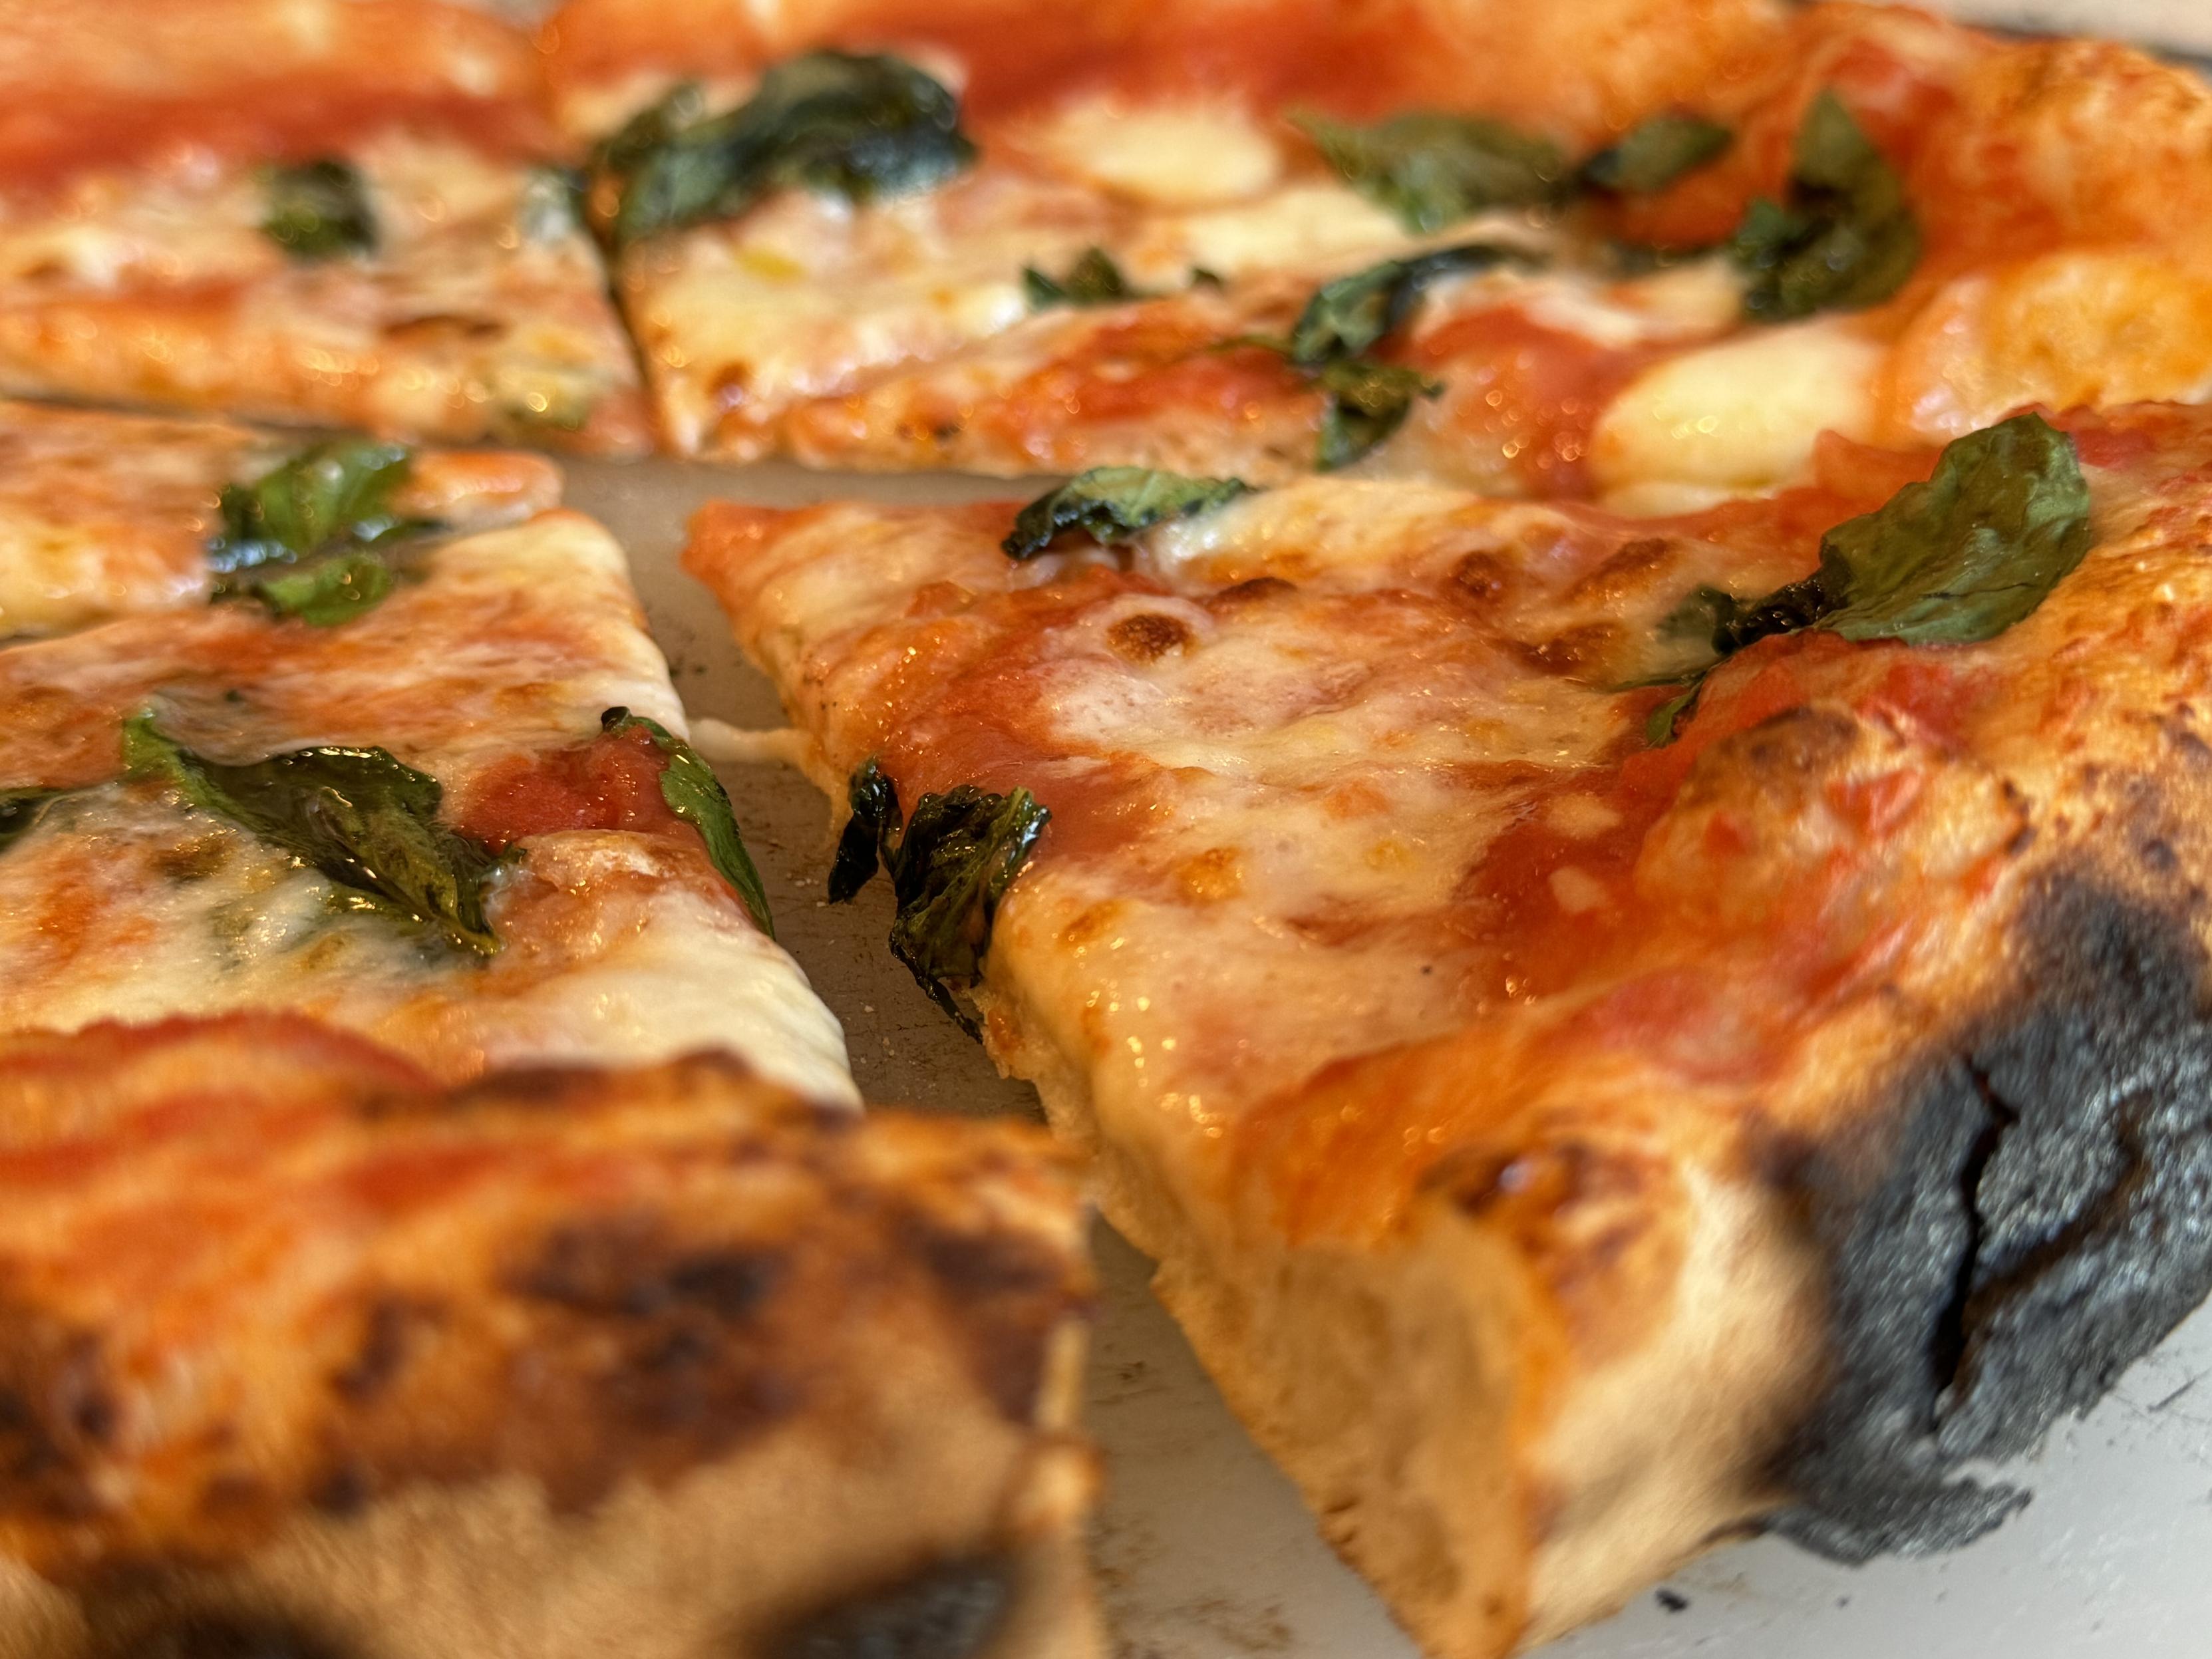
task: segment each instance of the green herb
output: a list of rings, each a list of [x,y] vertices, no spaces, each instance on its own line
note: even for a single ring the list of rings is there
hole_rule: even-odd
[[[65,792],[51,788],[31,787],[0,791],[0,850],[4,850],[40,824],[52,802]]]
[[[1715,663],[1696,672],[1687,690],[1652,713],[1649,732],[1654,744],[1668,740],[1713,665],[1760,639],[1818,626],[1853,641],[1890,640],[1912,645],[1978,643],[1995,637],[2032,614],[2094,544],[2090,496],[2072,439],[2030,412],[1962,437],[1946,447],[1929,481],[1906,485],[1879,509],[1833,527],[1822,538],[1819,571],[1747,605],[1704,588],[1674,614],[1686,619],[1696,605],[1712,613]]]
[[[792,188],[838,194],[857,202],[934,187],[971,164],[976,150],[958,126],[958,100],[952,92],[914,66],[893,57],[821,51],[795,58],[769,70],[750,100],[721,115],[708,116],[696,87],[683,86],[635,118],[599,149],[595,168],[615,192],[611,233],[618,247],[664,230],[738,216],[770,192]]]
[[[1542,205],[1562,198],[1571,181],[1567,159],[1557,145],[1494,120],[1431,112],[1413,112],[1366,127],[1312,113],[1292,118],[1344,180],[1398,216],[1408,231],[1425,234],[1491,208]]]
[[[1316,464],[1321,471],[1335,471],[1362,458],[1403,425],[1415,397],[1437,397],[1443,388],[1412,368],[1375,362],[1364,354],[1404,323],[1429,285],[1444,276],[1482,270],[1506,264],[1534,265],[1540,258],[1520,248],[1477,242],[1385,262],[1329,283],[1313,295],[1284,340],[1254,336],[1238,343],[1275,349],[1327,395]]]
[[[1172,472],[1133,466],[1112,466],[1090,470],[1026,505],[1001,546],[1009,557],[1024,561],[1043,554],[1064,534],[1080,532],[1102,546],[1128,541],[1163,521],[1207,513],[1248,492],[1250,487],[1237,478],[1191,477]]]
[[[302,163],[272,167],[264,174],[268,207],[260,228],[296,260],[313,262],[343,255],[373,253],[378,246],[379,234],[374,210],[360,173],[349,162],[326,157]]]
[[[549,164],[532,167],[527,173],[516,204],[516,226],[524,240],[538,244],[558,243],[579,233],[584,223],[585,180],[575,169]]]
[[[325,626],[343,622],[373,606],[390,592],[394,578],[380,551],[400,539],[437,528],[424,521],[403,519],[392,509],[391,497],[409,477],[412,454],[405,447],[355,437],[315,446],[247,484],[227,486],[221,494],[222,527],[210,542],[207,555],[217,598],[254,597],[276,612]]]
[[[499,948],[485,913],[484,886],[501,858],[483,845],[448,828],[437,818],[443,790],[436,780],[404,764],[380,748],[308,747],[238,766],[209,761],[160,732],[148,712],[125,722],[121,747],[130,775],[165,782],[193,806],[232,823],[331,880],[344,908],[378,912],[428,930],[456,947],[487,956]]]
[[[848,902],[872,877],[879,862],[890,876],[898,908],[890,934],[890,947],[931,997],[972,1036],[979,1027],[955,996],[979,977],[999,904],[1025,863],[1050,817],[1025,788],[996,795],[970,784],[923,796],[901,832],[896,789],[872,757],[854,772],[848,787],[853,814],[841,838],[829,890],[832,902]]]
[[[1079,257],[1064,276],[1054,278],[1032,267],[1024,267],[1023,279],[1028,302],[1033,311],[1060,306],[1088,307],[1114,304],[1150,297],[1130,285],[1115,263],[1103,249],[1093,246]]]
[[[669,759],[660,778],[660,792],[668,809],[697,830],[716,869],[736,890],[761,930],[773,939],[775,929],[764,887],[743,841],[731,801],[714,772],[690,745],[656,721],[618,707],[607,709],[602,715],[602,731],[611,737],[641,729]]]
[[[1899,178],[1834,93],[1824,90],[1811,104],[1798,134],[1785,204],[1759,198],[1751,204],[1729,245],[1730,255],[1749,279],[1743,303],[1746,317],[1757,321],[1784,322],[1827,309],[1860,309],[1887,300],[1901,287],[1918,262],[1922,237]]]
[[[1587,185],[1612,193],[1644,195],[1657,193],[1686,174],[1710,164],[1728,149],[1733,139],[1729,129],[1702,118],[1681,113],[1664,113],[1647,118],[1608,148],[1590,157],[1582,166],[1580,177]]]
[[[1395,433],[1407,419],[1415,398],[1435,398],[1444,388],[1411,368],[1358,357],[1329,362],[1316,371],[1313,382],[1327,394],[1316,461],[1317,471],[1334,471],[1355,463]]]

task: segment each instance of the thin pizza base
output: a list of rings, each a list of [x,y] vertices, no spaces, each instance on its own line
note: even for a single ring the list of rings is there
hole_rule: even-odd
[[[326,1018],[396,1047],[447,1079],[515,1063],[655,1060],[713,1046],[746,1054],[764,1074],[818,1098],[854,1099],[838,1024],[710,862],[705,846],[600,728],[604,710],[624,707],[679,734],[686,728],[661,656],[645,635],[622,552],[597,524],[556,510],[520,526],[444,541],[410,562],[392,596],[357,618],[328,629],[270,617],[252,602],[227,602],[126,617],[62,637],[0,647],[0,787],[70,789],[0,855],[0,1030],[73,1029],[102,1020],[281,1007]],[[244,761],[322,744],[380,746],[443,785],[445,817],[514,855],[492,878],[490,918],[501,948],[487,961],[434,945],[379,915],[342,915],[320,874],[155,787],[118,779],[121,723],[149,708],[173,737],[219,759]]]
[[[1412,486],[1314,483],[1152,533],[1127,563],[1074,553],[1016,567],[996,550],[1009,510],[709,509],[688,555],[781,688],[827,787],[874,754],[912,800],[961,782],[1033,789],[1055,817],[998,917],[979,998],[994,1056],[1038,1085],[1058,1127],[1094,1155],[1106,1212],[1160,1261],[1160,1288],[1234,1406],[1297,1480],[1328,1534],[1433,1651],[1483,1659],[1568,1630],[1722,1536],[1769,1524],[1844,1556],[1960,1543],[2008,1511],[2010,1495],[1957,1480],[1966,1465],[2025,1451],[2058,1414],[2085,1407],[2212,1286],[2197,1197],[2207,1058],[2204,793],[2212,599],[2200,566],[2212,432],[2189,410],[2073,422],[2094,482],[2100,544],[2035,614],[1987,645],[1943,650],[1770,640],[1720,672],[1677,744],[1647,750],[1643,722],[1663,692],[1620,692],[1626,661],[1699,581],[1756,593],[1804,574],[1821,530],[1881,501],[1933,459],[1829,446],[1820,486],[1656,524]]]
[[[504,439],[603,453],[641,453],[652,440],[630,348],[609,301],[598,252],[549,169],[570,159],[544,117],[538,60],[526,34],[488,16],[432,0],[14,0],[0,9],[0,89],[15,113],[0,145],[0,380],[10,392],[154,404],[452,441]],[[295,258],[262,229],[271,211],[268,169],[334,159],[358,170],[377,230],[373,252]]]
[[[713,0],[575,0],[551,26],[551,76],[569,130],[598,137],[681,76],[698,77],[717,105],[743,98],[764,64],[819,45],[904,52],[963,87],[981,163],[939,190],[860,207],[794,191],[773,197],[738,220],[650,238],[617,257],[617,278],[672,447],[730,460],[784,453],[816,465],[1031,474],[1125,463],[1281,483],[1313,469],[1322,398],[1252,337],[1281,337],[1322,283],[1437,245],[1498,240],[1548,257],[1551,267],[1443,281],[1382,352],[1443,386],[1364,466],[1505,495],[1592,497],[1652,513],[1802,481],[1820,431],[1899,445],[1953,438],[2021,407],[2199,398],[2212,383],[2212,246],[2201,231],[2212,145],[2212,94],[2188,72],[2101,42],[2001,40],[1899,8],[1583,1],[1539,9],[1490,3],[1352,7],[1323,1],[1005,10],[993,3],[746,9]],[[1311,107],[1368,118],[1422,105],[1518,120],[1582,155],[1656,110],[1692,108],[1736,132],[1728,155],[1655,198],[1586,205],[1560,219],[1493,213],[1419,236],[1334,178],[1283,117]],[[1740,280],[1718,254],[1632,281],[1607,267],[1611,242],[1706,249],[1725,242],[1754,196],[1779,197],[1805,108],[1826,88],[1849,104],[1901,173],[1926,243],[1912,280],[1880,307],[1768,328],[1743,323]],[[1149,297],[1135,303],[1030,310],[1023,268],[1058,275],[1097,246]]]
[[[0,1042],[0,1120],[9,1314],[0,1375],[22,1407],[6,1431],[18,1455],[0,1486],[0,1653],[32,1659],[264,1650],[410,1659],[465,1653],[498,1659],[864,1652],[928,1638],[975,1659],[1077,1659],[1097,1650],[1079,1540],[1094,1472],[1072,1425],[1090,1286],[1073,1188],[1030,1129],[822,1108],[763,1083],[726,1057],[629,1073],[538,1071],[443,1091],[397,1056],[291,1017],[248,1016]],[[191,1231],[155,1254],[100,1245],[119,1226],[149,1242],[186,1218]]]

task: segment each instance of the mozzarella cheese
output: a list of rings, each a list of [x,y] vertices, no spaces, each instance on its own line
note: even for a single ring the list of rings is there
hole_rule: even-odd
[[[1863,438],[1872,434],[1877,408],[1877,377],[1886,354],[1847,318],[1823,318],[1755,332],[1669,358],[1637,378],[1608,405],[1595,430],[1590,459],[1600,485],[1618,501],[1641,485],[1686,485],[1724,491],[1761,490],[1791,482],[1802,471],[1822,431]]]
[[[1251,198],[1275,184],[1284,162],[1276,142],[1248,112],[1231,105],[1088,99],[1057,112],[1037,143],[1075,177],[1148,205],[1178,208]]]

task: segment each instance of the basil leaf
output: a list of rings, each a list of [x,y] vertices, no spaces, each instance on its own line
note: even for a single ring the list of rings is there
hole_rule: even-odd
[[[1557,145],[1494,120],[1432,112],[1411,112],[1367,127],[1310,113],[1291,118],[1346,182],[1398,216],[1407,230],[1424,234],[1492,208],[1541,205],[1560,199],[1570,183],[1567,160]]]
[[[314,446],[250,483],[226,486],[220,500],[222,525],[206,550],[216,599],[255,597],[276,612],[327,626],[347,620],[380,602],[392,590],[393,577],[380,550],[409,536],[435,531],[434,523],[400,518],[391,507],[391,497],[410,475],[412,452],[400,446],[351,437]]]
[[[855,812],[842,839],[831,889],[833,901],[842,902],[859,891],[879,860],[890,876],[898,908],[890,934],[890,949],[935,1002],[974,1036],[980,1029],[954,994],[979,977],[1000,902],[1027,860],[1051,815],[1024,788],[997,795],[970,784],[923,796],[901,832],[896,789],[872,758],[857,769],[848,788]],[[865,863],[858,842],[872,837],[875,850]]]
[[[1317,471],[1334,471],[1355,463],[1395,433],[1407,417],[1415,397],[1434,398],[1444,389],[1414,369],[1361,357],[1339,360],[1324,364],[1315,375],[1315,384],[1328,394],[1316,456]]]
[[[371,254],[378,248],[379,233],[373,206],[358,169],[343,159],[325,158],[297,164],[272,167],[264,175],[268,205],[260,228],[297,261],[314,262],[349,254]]]
[[[1527,267],[1542,264],[1538,257],[1518,248],[1491,243],[1472,243],[1383,262],[1323,285],[1304,306],[1289,336],[1287,353],[1294,365],[1310,370],[1332,360],[1361,355],[1407,320],[1427,286],[1446,276],[1479,271],[1509,264]]]
[[[828,884],[828,898],[834,904],[850,901],[873,878],[879,866],[879,848],[895,843],[899,821],[896,788],[872,756],[854,770],[848,781],[849,816],[839,840]]]
[[[618,247],[659,232],[740,215],[773,191],[805,188],[860,202],[934,187],[970,165],[977,152],[959,127],[957,96],[920,70],[894,57],[818,50],[771,67],[748,102],[720,115],[707,116],[696,88],[683,86],[629,123],[599,148],[595,169],[615,193],[611,231]]]
[[[0,791],[0,851],[3,851],[40,824],[52,802],[65,792],[52,788],[32,787]]]
[[[1195,477],[1137,466],[1110,466],[1090,470],[1026,505],[1018,514],[1001,548],[1012,559],[1026,560],[1044,553],[1064,534],[1079,531],[1101,546],[1126,542],[1164,521],[1207,513],[1248,492],[1251,487],[1237,478]]]
[[[389,565],[373,550],[356,549],[291,568],[278,567],[276,574],[251,575],[241,586],[276,614],[296,618],[313,626],[331,627],[348,622],[381,602],[391,592],[396,580]]]
[[[1024,268],[1023,277],[1026,297],[1032,311],[1060,306],[1093,307],[1145,299],[1150,296],[1131,286],[1112,258],[1102,249],[1094,246],[1079,257],[1064,276],[1056,279],[1032,267]]]
[[[1812,103],[1797,135],[1794,161],[1784,205],[1762,198],[1752,202],[1729,246],[1731,257],[1749,278],[1742,308],[1751,320],[1777,322],[1802,318],[1822,310],[1864,308],[1887,300],[1902,286],[1919,260],[1922,236],[1899,177],[1835,94],[1824,89]]]
[[[1910,643],[1974,643],[1993,638],[2033,612],[2061,580],[2076,568],[2094,542],[2089,493],[2072,438],[2029,412],[1964,437],[1948,446],[1929,482],[1907,485],[1877,511],[1837,526],[1823,538],[1819,582],[1833,606],[1820,624],[1849,640],[1897,639]]]
[[[198,809],[228,821],[325,876],[337,887],[343,908],[379,912],[430,931],[454,947],[486,956],[500,948],[485,914],[485,885],[501,859],[487,847],[447,827],[437,817],[443,791],[436,780],[404,764],[380,748],[315,747],[283,753],[240,766],[210,762],[160,732],[149,712],[126,720],[121,738],[125,766],[131,775],[163,781]]]
[[[775,933],[764,887],[742,839],[731,802],[717,775],[695,749],[657,722],[617,706],[602,713],[602,732],[615,737],[633,730],[642,730],[669,759],[660,778],[661,795],[669,810],[698,830],[715,868],[738,893],[762,932],[773,939]]]
[[[1747,605],[1733,600],[1715,611],[1714,665],[1762,638],[1819,627],[1855,641],[1892,640],[1911,645],[1980,643],[1995,637],[2032,614],[2094,544],[2091,499],[2073,439],[2028,412],[1958,439],[1945,448],[1929,480],[1905,486],[1881,507],[1830,529],[1822,538],[1820,570]],[[1667,741],[1711,665],[1683,696],[1654,711],[1649,729],[1655,743]],[[1714,590],[1705,589],[1674,614],[1681,617]]]
[[[1589,185],[1611,193],[1647,195],[1662,191],[1680,178],[1716,161],[1730,145],[1733,136],[1728,128],[1703,118],[1680,113],[1662,113],[1647,118],[1612,145],[1585,161],[1580,177]]]
[[[1700,695],[1706,675],[1698,673],[1686,689],[1656,707],[1647,717],[1644,735],[1649,747],[1662,747],[1671,742],[1680,722],[1692,713]]]

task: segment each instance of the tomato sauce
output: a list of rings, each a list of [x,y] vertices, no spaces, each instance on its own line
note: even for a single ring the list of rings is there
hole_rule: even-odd
[[[562,147],[540,112],[526,102],[416,94],[400,94],[330,76],[295,76],[277,83],[180,99],[73,89],[51,102],[17,100],[0,109],[0,189],[19,196],[39,196],[91,172],[167,169],[206,155],[227,162],[297,161],[341,153],[378,133],[398,131],[456,141],[496,156],[556,155]]]
[[[527,837],[570,830],[665,831],[684,827],[663,799],[659,781],[667,760],[646,732],[635,728],[618,734],[604,734],[580,746],[538,756],[518,756],[495,767],[476,782],[460,817],[461,827],[496,850]]]

